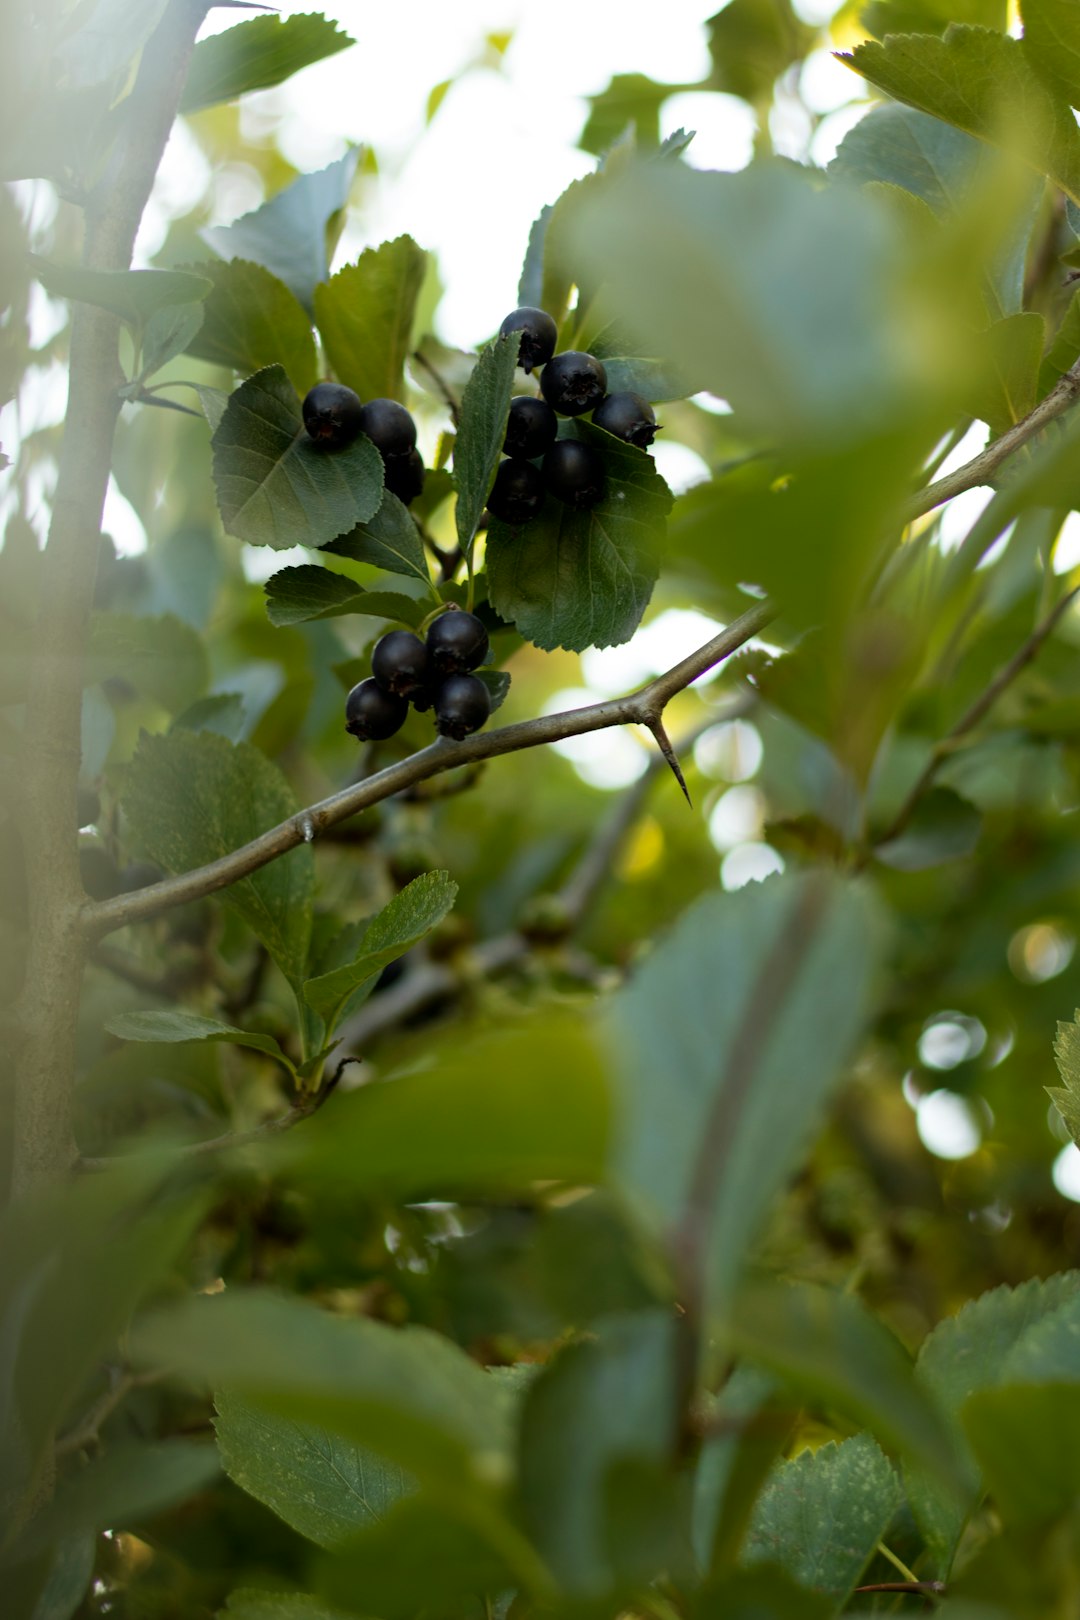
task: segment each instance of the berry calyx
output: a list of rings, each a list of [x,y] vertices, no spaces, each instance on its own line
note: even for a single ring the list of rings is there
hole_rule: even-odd
[[[558,425],[555,413],[545,400],[530,396],[517,396],[511,400],[503,449],[508,457],[530,460],[542,456],[556,440]]]
[[[476,675],[465,673],[448,675],[437,688],[435,698],[435,718],[439,733],[455,740],[460,740],[481,728],[490,715],[491,701],[488,688]]]
[[[488,495],[487,506],[490,514],[507,523],[515,525],[525,523],[536,517],[543,503],[545,491],[545,482],[540,470],[527,460],[507,459],[500,463],[492,489]]]
[[[588,446],[574,439],[562,439],[557,442],[545,456],[543,464],[543,475],[550,493],[574,508],[587,508],[599,502],[605,493],[606,481],[603,463],[599,455]]]
[[[371,659],[372,676],[383,690],[397,697],[408,698],[427,687],[432,673],[432,662],[427,645],[420,637],[407,630],[392,630],[381,637],[374,646]]]
[[[325,450],[342,448],[355,440],[361,431],[361,414],[364,408],[358,395],[351,389],[338,383],[322,382],[314,386],[303,399],[301,410],[305,427],[312,440]]]
[[[500,338],[516,331],[521,333],[518,357],[518,363],[527,374],[550,360],[554,353],[557,336],[557,327],[552,317],[541,309],[525,306],[515,310],[505,317],[499,329]]]
[[[655,413],[648,401],[638,394],[627,391],[608,395],[596,408],[592,417],[594,425],[639,448],[646,449],[653,443],[657,429]]]
[[[407,506],[423,492],[425,472],[423,461],[418,450],[414,449],[405,456],[384,456],[384,479],[386,488]]]
[[[353,687],[346,699],[346,731],[361,741],[385,740],[396,733],[404,722],[408,712],[408,700],[385,691],[374,678],[367,678]]]
[[[489,653],[489,641],[487,631],[481,620],[471,613],[456,607],[442,614],[432,622],[427,633],[427,651],[438,675],[445,676],[473,670],[484,662]]]
[[[546,365],[541,377],[541,388],[544,398],[555,411],[563,415],[576,416],[590,411],[600,404],[606,393],[606,372],[601,362],[589,353],[571,350],[558,354]]]
[[[372,442],[384,457],[407,457],[416,446],[417,434],[415,423],[409,411],[397,401],[387,398],[376,398],[361,407],[360,429]]]

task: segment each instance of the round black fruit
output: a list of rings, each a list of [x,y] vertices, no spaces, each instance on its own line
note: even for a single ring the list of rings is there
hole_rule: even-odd
[[[593,410],[602,400],[606,392],[606,372],[601,362],[589,353],[570,350],[556,355],[545,368],[541,378],[541,389],[544,397],[554,410],[563,415],[576,416]]]
[[[374,678],[367,678],[352,688],[346,700],[346,730],[361,741],[383,740],[395,734],[403,724],[408,712],[408,700],[385,691]]]
[[[407,506],[423,492],[425,472],[423,461],[418,450],[413,449],[407,456],[384,456],[384,475],[385,487]]]
[[[545,488],[543,475],[530,461],[509,458],[500,463],[487,503],[489,513],[508,524],[522,524],[536,517],[543,503]]]
[[[489,652],[488,634],[482,621],[471,613],[461,609],[451,609],[434,620],[427,631],[427,649],[439,677],[473,670],[484,662]]]
[[[392,398],[377,398],[361,406],[360,429],[375,445],[384,457],[407,457],[416,446],[417,432],[414,420],[406,408]]]
[[[628,391],[608,395],[595,409],[592,418],[594,424],[624,441],[646,450],[653,442],[657,429],[655,413],[648,401],[638,394]]]
[[[526,373],[548,362],[554,353],[557,336],[557,328],[554,319],[544,311],[533,307],[521,307],[510,313],[502,322],[499,331],[499,336],[506,336],[513,332],[521,332],[518,359],[518,363]]]
[[[435,714],[438,732],[458,741],[482,727],[490,715],[491,703],[489,691],[485,684],[474,674],[462,673],[446,676],[437,689],[435,699]]]
[[[372,676],[383,689],[394,696],[408,698],[428,685],[432,674],[432,661],[426,644],[420,637],[407,630],[392,630],[381,637],[374,646],[371,659]]]
[[[601,500],[605,492],[606,483],[603,462],[594,450],[577,440],[564,439],[558,441],[543,459],[543,476],[551,493],[564,502],[576,508],[590,507]]]
[[[509,457],[529,460],[542,456],[556,440],[558,425],[555,413],[545,400],[530,396],[518,396],[511,400],[503,449]]]
[[[302,403],[302,415],[305,427],[312,440],[323,448],[332,449],[342,448],[355,440],[361,430],[361,414],[364,408],[358,395],[351,388],[332,382],[324,382],[316,385],[308,392]]]

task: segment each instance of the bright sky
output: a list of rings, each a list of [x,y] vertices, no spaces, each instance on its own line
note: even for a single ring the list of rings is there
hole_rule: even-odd
[[[530,225],[540,209],[595,163],[575,145],[588,114],[587,96],[603,90],[614,73],[637,72],[674,85],[702,80],[710,69],[704,22],[717,8],[717,0],[665,0],[660,21],[656,7],[603,0],[548,0],[543,7],[522,0],[460,0],[374,7],[350,0],[320,6],[357,40],[357,47],[302,72],[281,88],[245,99],[244,126],[254,132],[273,126],[285,155],[301,170],[313,170],[340,156],[349,142],[368,143],[376,152],[381,172],[341,245],[341,258],[405,231],[437,254],[446,291],[436,321],[445,340],[469,347],[487,337],[515,302],[516,285]],[[773,137],[780,151],[825,162],[856,115],[849,103],[860,95],[860,81],[822,50],[803,69],[802,93],[816,111],[831,114],[810,144],[806,115],[791,97],[774,118]],[[723,95],[675,92],[662,110],[662,134],[683,126],[698,130],[687,160],[703,168],[741,169],[750,157],[755,122],[745,103]],[[161,194],[172,205],[199,194],[208,174],[182,133],[173,143],[161,179]],[[499,69],[478,65],[487,34],[512,32],[514,36]],[[234,184],[218,199],[223,224],[260,199]],[[436,83],[459,75],[428,127],[424,121],[428,95]],[[800,0],[796,8],[816,22],[834,8],[826,0]],[[204,32],[235,26],[235,12],[215,11]],[[277,8],[283,16],[317,9],[310,0],[287,0]],[[158,229],[152,221],[141,245],[151,251]]]

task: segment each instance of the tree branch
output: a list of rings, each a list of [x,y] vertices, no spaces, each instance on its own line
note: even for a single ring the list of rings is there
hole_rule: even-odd
[[[32,907],[16,1064],[13,1188],[16,1197],[35,1183],[61,1175],[76,1156],[71,1120],[76,1021],[84,948],[77,917],[84,899],[74,834],[76,786],[79,768],[83,663],[122,378],[118,359],[119,319],[103,310],[76,302],[71,327],[68,405],[43,578],[26,717],[20,819]],[[112,162],[86,201],[83,266],[97,270],[127,270],[135,238],[175,114],[199,26],[209,8],[207,0],[172,0],[146,46],[131,94],[118,110],[120,133]]]
[[[300,812],[226,856],[196,870],[105,901],[83,905],[80,922],[85,937],[93,939],[220,890],[344,820],[420,782],[454,768],[617,725],[642,724],[652,729],[669,700],[744,645],[774,618],[777,610],[766,601],[746,612],[715,637],[653,681],[626,697],[475,734],[458,743],[445,738]]]
[[[668,768],[665,759],[657,754],[644,772],[621,796],[607,817],[603,819],[555,898],[564,913],[570,933],[579,927],[611,874],[618,851],[641,814],[656,779]],[[375,1039],[433,1003],[459,992],[462,980],[450,964],[422,961],[390,988],[369,1000],[341,1030],[343,1042],[365,1050]],[[515,966],[527,958],[534,945],[523,933],[513,930],[482,942],[469,954],[472,973],[485,979]],[[745,713],[755,699],[743,695],[680,740],[679,748],[688,749],[705,730]]]
[[[957,742],[976,727],[1007,688],[1035,657],[1068,608],[1080,593],[1080,586],[1065,594],[943,738],[936,743],[927,762],[888,827],[861,856],[855,870],[863,870],[874,850],[897,838],[906,828],[922,796],[927,791],[941,765],[954,753]]]
[[[977,486],[991,484],[995,473],[1012,454],[1037,435],[1045,426],[1068,410],[1080,397],[1080,361],[1077,361],[1023,419],[995,440],[964,466],[929,485],[910,499],[904,510],[904,522],[908,523],[961,493]]]

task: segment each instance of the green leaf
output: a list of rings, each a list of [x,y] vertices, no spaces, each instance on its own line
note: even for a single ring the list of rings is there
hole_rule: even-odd
[[[1054,1050],[1055,1061],[1063,1083],[1060,1088],[1045,1088],[1059,1111],[1074,1142],[1080,1146],[1080,1008],[1071,1023],[1058,1022]]]
[[[965,392],[965,404],[970,414],[988,423],[995,436],[1005,432],[1029,413],[1036,401],[1046,335],[1045,318],[1037,312],[1027,311],[996,322],[975,339],[976,375]]]
[[[227,261],[210,261],[197,268],[213,285],[203,305],[204,322],[186,349],[195,357],[230,368],[247,376],[273,364],[280,364],[299,393],[306,393],[316,381],[315,347],[309,318],[287,286],[263,265],[237,258]]]
[[[553,210],[553,205],[544,205],[530,229],[525,257],[519,281],[517,297],[519,307],[540,307],[543,294],[543,264],[546,233]]]
[[[989,29],[954,23],[941,39],[930,35],[890,35],[884,43],[867,42],[840,58],[885,92],[990,143],[1003,146],[1029,166],[1058,185],[1075,201],[1080,202],[1080,131],[1065,100],[1053,91],[1033,66],[1022,42]]]
[[[631,1459],[663,1463],[670,1457],[675,1439],[675,1319],[660,1311],[607,1320],[594,1338],[563,1349],[529,1388],[522,1416],[519,1495],[526,1530],[563,1589],[577,1596],[602,1595],[617,1585],[620,1571],[612,1566],[605,1484],[614,1465]]]
[[[431,577],[422,541],[415,522],[402,502],[389,491],[385,491],[376,512],[325,547],[330,553],[375,566],[396,574],[421,580],[427,589],[431,590]]]
[[[905,1478],[910,1504],[927,1543],[934,1569],[947,1574],[965,1521],[977,1501],[981,1490],[977,1466],[962,1441],[961,1410],[972,1395],[999,1386],[1004,1380],[1006,1363],[1028,1332],[1080,1292],[1080,1272],[1068,1272],[1040,1281],[1035,1279],[1015,1289],[999,1287],[966,1305],[956,1316],[940,1323],[923,1342],[917,1362],[917,1382],[939,1406],[965,1462],[962,1496],[943,1495],[937,1484],[911,1469]]]
[[[170,360],[189,349],[205,318],[205,303],[196,303],[167,306],[154,312],[144,326],[139,366],[138,381],[145,382]]]
[[[372,1319],[335,1317],[306,1301],[261,1290],[231,1287],[217,1298],[192,1298],[146,1317],[133,1331],[132,1350],[140,1363],[164,1364],[181,1376],[228,1390],[256,1408],[286,1419],[321,1427],[371,1449],[385,1461],[415,1475],[419,1482],[466,1494],[480,1483],[505,1477],[509,1467],[510,1422],[496,1382],[451,1342],[419,1326],[396,1329]]]
[[[171,729],[204,730],[219,733],[234,742],[238,741],[244,725],[245,713],[243,697],[236,693],[220,693],[210,695],[197,701],[177,716]]]
[[[1027,1526],[1055,1520],[1071,1511],[1080,1495],[1080,1387],[1050,1383],[1028,1387],[1011,1385],[984,1391],[971,1397],[961,1410],[962,1425],[994,1502],[1007,1523]]]
[[[383,968],[409,950],[429,933],[451,910],[459,889],[446,871],[432,871],[418,877],[404,887],[368,924],[363,934],[358,953],[349,964],[306,981],[303,992],[306,1002],[323,1020],[330,1033],[346,1013],[355,1009],[365,997],[360,991],[370,992]]]
[[[133,834],[150,857],[175,874],[188,871],[221,858],[296,813],[298,806],[281,772],[250,743],[231,744],[216,733],[178,729],[165,736],[143,736],[127,774],[123,803]],[[315,863],[310,845],[303,844],[222,890],[222,899],[242,915],[292,983],[303,979],[311,929]]]
[[[590,113],[578,142],[579,146],[599,156],[609,149],[629,126],[633,126],[638,146],[658,147],[660,138],[659,112],[662,105],[671,95],[689,86],[658,82],[640,73],[621,73],[613,75],[604,91],[588,97]]]
[[[871,0],[862,11],[860,19],[864,28],[880,40],[888,33],[942,34],[952,22],[970,23],[1006,33],[1008,22],[1007,0]]]
[[[932,1398],[914,1376],[910,1360],[897,1341],[856,1297],[812,1286],[759,1282],[741,1289],[724,1339],[730,1351],[773,1374],[805,1397],[839,1412],[871,1431],[885,1445],[921,1465],[950,1492],[957,1488],[957,1464],[953,1441]]]
[[[825,1102],[844,1071],[872,1004],[875,970],[882,942],[878,918],[868,892],[836,880],[784,876],[728,894],[712,893],[690,908],[611,1005],[605,1024],[615,1052],[619,1092],[614,1170],[648,1224],[661,1235],[674,1231],[683,1217],[704,1153],[723,1158],[706,1234],[709,1299],[714,1309],[726,1308],[755,1231],[822,1120]],[[744,1040],[743,1022],[772,971],[779,941],[802,929],[790,989],[763,1013],[769,1032],[752,1073],[743,1073],[735,1056]],[[722,1115],[722,1139],[714,1136]]]
[[[201,108],[234,99],[243,94],[276,86],[307,66],[338,53],[355,42],[333,22],[321,15],[313,14],[288,17],[259,16],[197,43],[179,105],[180,112],[189,114]]]
[[[120,1038],[129,1041],[173,1043],[195,1041],[216,1041],[244,1046],[271,1056],[292,1072],[292,1065],[274,1037],[249,1032],[204,1016],[180,1010],[167,1010],[133,1012],[114,1016],[105,1021],[105,1028]]]
[[[265,267],[286,284],[305,309],[313,314],[315,286],[329,278],[329,265],[344,218],[344,213],[360,157],[360,148],[353,148],[342,158],[319,171],[303,175],[263,205],[227,227],[211,227],[202,233],[209,246],[224,258],[250,259]]]
[[[188,625],[172,615],[140,617],[119,613],[97,613],[91,618],[89,647],[84,679],[88,685],[117,676],[173,714],[179,714],[203,694],[208,680],[208,659],[203,639]]]
[[[270,577],[264,585],[269,621],[276,626],[290,625],[352,612],[364,594],[350,578],[314,564],[306,564],[281,570]]]
[[[380,1523],[359,1535],[348,1548],[319,1560],[315,1582],[329,1600],[365,1617],[376,1613],[382,1620],[412,1620],[419,1614],[454,1616],[493,1611],[499,1596],[515,1589],[522,1596],[528,1595],[536,1561],[514,1524],[500,1511],[485,1503],[483,1512],[467,1511],[471,1505],[442,1496],[413,1496],[396,1507]],[[523,1556],[523,1569],[507,1560],[508,1545]]]
[[[366,400],[383,397],[404,400],[404,370],[417,303],[427,267],[427,254],[406,234],[361,253],[355,264],[345,266],[314,292],[314,311],[326,355],[334,374]]]
[[[82,1601],[91,1583],[97,1551],[97,1538],[90,1533],[63,1539],[52,1551],[51,1563],[44,1583],[29,1620],[71,1620]]]
[[[1023,43],[1025,54],[1037,70],[1074,106],[1080,106],[1080,22],[1075,5],[1068,0],[1024,0],[1020,7],[1024,26]]]
[[[228,405],[230,396],[226,391],[204,385],[194,385],[200,406],[213,434],[221,423]]]
[[[517,365],[520,333],[513,333],[497,339],[482,352],[462,396],[459,427],[454,449],[454,472],[457,491],[456,519],[458,539],[463,555],[470,556],[477,529],[503,448],[507,419]]]
[[[604,1177],[610,1134],[608,1078],[589,1030],[580,1017],[548,1012],[483,1036],[458,1034],[430,1047],[425,1068],[400,1074],[333,1099],[335,1106],[310,1120],[304,1130],[276,1140],[273,1152],[322,1187],[334,1183],[363,1192],[405,1198],[520,1192],[539,1179],[588,1186]]]
[[[741,97],[757,106],[771,100],[774,83],[790,65],[800,60],[811,50],[817,39],[817,32],[797,17],[788,0],[733,0],[708,22],[709,46],[713,67],[709,82],[710,88]]]
[[[591,646],[603,647],[626,642],[638,627],[658,576],[672,497],[649,455],[588,425],[574,423],[573,434],[595,449],[604,462],[607,485],[604,497],[596,506],[576,511],[548,494],[539,515],[527,524],[514,527],[495,519],[488,530],[487,569],[492,606],[527,639],[547,651],[560,646],[577,652]]]
[[[637,393],[650,402],[657,403],[685,398],[696,390],[687,380],[664,360],[623,354],[615,355],[598,354],[605,366],[608,393],[629,391]]]
[[[109,311],[133,326],[139,326],[163,308],[200,302],[209,294],[212,285],[205,276],[179,271],[149,270],[127,271],[100,271],[53,265],[36,255],[30,255],[31,263],[38,277],[50,295],[87,303]]]
[[[885,843],[874,846],[874,858],[893,869],[908,872],[923,871],[949,861],[965,858],[976,847],[982,826],[982,818],[973,805],[948,788],[934,788],[921,798],[909,823],[901,834]]]
[[[778,1464],[755,1505],[744,1553],[747,1564],[773,1563],[802,1586],[832,1597],[839,1606],[847,1602],[888,1527],[901,1496],[899,1481],[890,1463],[871,1436],[862,1433],[838,1444],[830,1442],[813,1452],[804,1450],[795,1460]]]
[[[379,1457],[316,1426],[294,1422],[250,1405],[232,1391],[217,1391],[215,1429],[223,1465],[233,1482],[263,1503],[300,1534],[326,1548],[333,1547],[384,1516],[388,1509],[415,1489],[414,1481],[399,1467],[385,1464]]]
[[[344,1620],[343,1612],[329,1607],[318,1599],[308,1595],[277,1592],[265,1592],[244,1588],[231,1593],[225,1608],[218,1611],[217,1620]]]
[[[299,399],[282,366],[273,364],[246,381],[232,395],[213,438],[214,478],[225,531],[251,543],[285,549],[300,544],[318,548],[374,516],[382,499],[382,461],[377,450],[363,434],[346,447],[329,452],[314,444],[302,426]]]
[[[215,1446],[207,1441],[175,1438],[163,1441],[120,1441],[60,1484],[50,1505],[32,1523],[21,1549],[29,1553],[50,1544],[67,1534],[136,1528],[203,1489],[219,1475],[220,1463]]]

